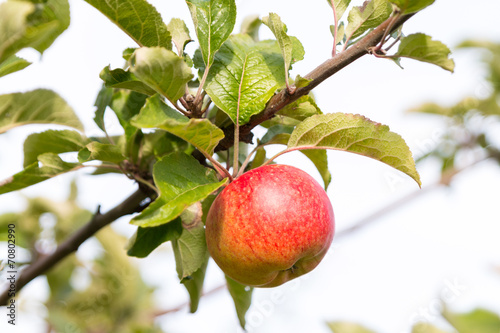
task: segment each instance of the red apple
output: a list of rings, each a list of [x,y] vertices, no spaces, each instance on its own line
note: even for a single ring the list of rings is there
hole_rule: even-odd
[[[334,214],[329,198],[323,189],[313,178],[303,171],[294,167],[285,165],[267,165],[245,173],[233,181],[218,195],[209,211],[206,222],[206,236],[208,249],[212,257],[222,270],[231,278],[245,285],[261,287],[274,287],[282,284],[314,269],[325,255],[332,241],[334,234]]]

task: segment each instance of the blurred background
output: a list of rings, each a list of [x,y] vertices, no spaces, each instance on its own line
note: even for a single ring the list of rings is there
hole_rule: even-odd
[[[252,305],[247,314],[247,331],[252,332],[331,332],[326,322],[341,321],[356,322],[377,332],[410,332],[413,324],[422,321],[431,323],[449,332],[454,331],[440,312],[468,312],[481,307],[500,314],[500,218],[498,212],[500,193],[500,169],[496,147],[500,147],[499,79],[500,47],[500,27],[497,23],[500,1],[438,0],[414,17],[404,25],[404,34],[423,32],[448,45],[457,66],[453,74],[432,65],[406,59],[402,61],[403,71],[391,61],[365,56],[323,83],[314,92],[319,107],[325,112],[359,113],[388,126],[406,140],[416,158],[425,157],[417,165],[423,184],[421,191],[409,177],[381,163],[352,154],[328,151],[332,182],[327,192],[334,207],[338,235],[323,262],[310,274],[277,288],[255,290]],[[146,259],[128,258],[123,247],[135,230],[127,217],[119,220],[90,240],[46,277],[36,278],[18,296],[19,311],[17,325],[13,328],[2,315],[0,332],[15,332],[103,332],[107,330],[84,330],[81,325],[84,320],[104,321],[115,332],[241,332],[229,292],[218,287],[225,281],[223,275],[213,261],[209,262],[205,291],[217,290],[202,298],[198,312],[190,315],[186,306],[188,294],[178,280],[173,255],[169,245],[162,246]],[[94,101],[102,83],[98,75],[105,66],[123,67],[122,51],[135,43],[95,9],[83,1],[71,0],[71,25],[41,57],[35,50],[24,50],[19,54],[34,63],[27,69],[0,79],[0,94],[28,91],[37,88],[54,89],[72,106],[84,124],[87,136],[102,134],[93,121]],[[0,221],[17,220],[20,241],[37,241],[37,247],[50,252],[59,240],[85,222],[99,204],[104,212],[115,206],[136,189],[134,183],[120,175],[88,176],[89,170],[81,170],[0,197]],[[327,2],[238,0],[237,28],[246,15],[277,12],[288,27],[288,33],[299,38],[306,51],[305,59],[294,66],[292,75],[304,75],[331,55],[332,39],[329,26],[334,20]],[[49,127],[31,125],[14,129],[0,136],[0,180],[22,170],[24,138]],[[167,23],[173,16],[184,19],[195,37],[187,6],[183,0],[150,0]],[[296,152],[278,158],[278,162],[301,167],[321,182],[321,178],[311,162]],[[109,135],[120,134],[121,128],[112,111],[105,118]],[[486,48],[458,47],[464,40],[493,43]],[[363,227],[351,232],[346,230],[361,221],[369,221]],[[271,38],[272,33],[262,26],[260,39]],[[18,257],[20,262],[29,260],[29,253],[20,251]],[[3,242],[0,247],[0,259],[6,258],[7,248]],[[196,48],[194,43],[187,45],[187,53],[192,54]]]

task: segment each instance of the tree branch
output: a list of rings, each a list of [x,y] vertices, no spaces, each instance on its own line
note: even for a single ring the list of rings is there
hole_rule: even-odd
[[[67,238],[64,242],[62,242],[52,254],[46,256],[40,257],[27,267],[21,270],[17,278],[15,292],[17,293],[28,283],[38,276],[43,274],[54,266],[67,256],[76,251],[83,242],[95,234],[99,230],[122,216],[143,210],[146,206],[141,204],[149,196],[140,190],[139,189],[121,203],[103,215],[98,211],[89,222]],[[0,305],[6,305],[9,299],[8,288],[0,294]]]
[[[377,45],[385,35],[397,29],[414,14],[403,15],[395,19],[391,17],[346,50],[327,60],[304,77],[312,81],[306,87],[297,88],[293,94],[289,94],[288,89],[283,89],[270,100],[264,110],[258,114],[253,116],[248,123],[240,127],[240,141],[250,143],[253,136],[251,132],[254,127],[271,118],[281,109],[301,97],[308,94],[311,90],[330,77],[362,56],[369,53],[371,49]],[[232,146],[234,142],[234,124],[224,129],[225,138],[221,140],[215,150],[216,151],[226,150]]]

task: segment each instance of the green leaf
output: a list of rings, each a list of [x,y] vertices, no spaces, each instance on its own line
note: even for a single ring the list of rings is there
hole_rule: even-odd
[[[262,24],[262,20],[260,19],[258,15],[249,15],[243,19],[240,29],[240,33],[243,34],[247,34],[256,42],[260,41],[259,40],[259,31]]]
[[[333,5],[334,3],[336,13],[337,21],[340,21],[342,17],[347,9],[351,1],[352,0],[333,0]],[[327,0],[327,2],[330,6],[331,7],[332,6],[332,2],[331,0]]]
[[[249,167],[249,170],[254,169],[261,166],[265,163],[266,159],[266,152],[264,148],[265,147],[260,147],[258,148],[257,149],[254,158],[251,163]]]
[[[298,125],[292,134],[288,143],[288,150],[307,149],[331,149],[351,152],[373,158],[397,169],[405,173],[421,185],[420,178],[415,166],[411,152],[403,139],[397,134],[389,131],[389,127],[372,121],[362,116],[349,114],[337,113],[317,115],[308,118]]]
[[[48,130],[44,132],[32,134],[27,137],[24,143],[24,162],[23,166],[27,167],[37,161],[38,156],[45,153],[51,153],[58,154],[68,152],[75,152],[81,150],[89,141],[89,139],[83,136],[78,132],[70,130]]]
[[[331,182],[332,177],[330,172],[328,168],[328,162],[326,150],[320,149],[310,149],[306,150],[302,150],[301,153],[302,153],[311,160],[319,172],[321,176],[324,183],[325,192]]]
[[[4,61],[5,62],[0,63],[0,77],[19,71],[27,67],[32,64],[32,63],[24,59],[18,57],[14,55],[12,55]]]
[[[445,308],[442,314],[445,319],[460,333],[498,333],[500,330],[500,319],[499,315],[484,309],[477,309],[469,313],[459,314],[451,312]]]
[[[112,1],[92,0],[84,0],[101,12],[128,35],[140,46],[150,47],[159,46],[170,50],[172,47],[170,34],[158,11],[150,4],[144,0],[116,0]]]
[[[173,153],[164,157],[155,164],[153,170],[153,177],[156,185],[160,192],[160,196],[139,215],[133,218],[131,223],[142,227],[151,227],[161,225],[169,222],[176,218],[188,207],[197,202],[202,200],[226,183],[227,179],[218,182],[217,176],[213,170],[203,167],[197,160],[190,156],[183,153]]]
[[[183,20],[178,18],[172,18],[167,26],[172,36],[172,38],[178,52],[178,55],[181,56],[184,52],[185,47],[188,43],[192,41],[191,37],[190,37],[188,28]]]
[[[104,81],[105,86],[109,88],[121,88],[130,90],[138,92],[149,96],[154,95],[156,91],[138,79],[135,75],[128,71],[121,69],[110,70],[110,66],[108,66],[102,70],[100,74],[100,78]]]
[[[408,14],[417,12],[421,10],[434,3],[435,0],[389,0],[389,1],[397,6],[402,14]]]
[[[6,193],[24,188],[46,180],[67,172],[75,170],[79,168],[81,164],[75,163],[68,163],[63,161],[58,155],[51,153],[46,153],[38,156],[38,161],[30,165],[20,172],[0,182],[0,194]]]
[[[307,118],[319,114],[323,114],[319,108],[312,97],[307,95],[301,97],[294,102],[287,105],[279,111],[278,110],[277,115],[285,116],[291,118],[301,121],[305,120]]]
[[[172,241],[172,245],[176,262],[176,269],[181,282],[191,279],[191,275],[204,266],[205,266],[208,261],[208,252],[206,244],[204,224],[202,222],[202,208],[201,203],[196,202],[185,210],[181,215],[182,225],[182,233],[180,237]]]
[[[338,321],[340,322],[331,322],[327,323],[328,327],[330,328],[332,332],[337,333],[375,333],[375,332],[361,325],[353,323],[347,322],[342,322]]]
[[[213,60],[216,53],[227,39],[233,30],[236,18],[236,5],[234,0],[185,0],[188,6],[192,17],[204,61],[208,69],[213,64]]]
[[[206,269],[208,265],[209,257],[208,252],[206,252],[206,259],[202,264],[200,268],[193,273],[187,278],[183,279],[182,282],[189,294],[190,298],[190,312],[194,313],[197,311],[200,299],[203,295],[203,284],[205,279]]]
[[[106,109],[111,103],[113,96],[113,88],[108,88],[103,85],[97,96],[94,106],[96,106],[95,116],[94,117],[94,121],[101,130],[106,131],[104,121],[104,114]]]
[[[279,46],[284,60],[285,78],[288,87],[288,74],[292,60],[292,54],[293,46],[291,38],[287,34],[287,29],[286,25],[282,22],[280,17],[274,13],[270,13],[269,16],[263,18],[262,22],[270,28],[276,38],[277,42]]]
[[[267,102],[279,87],[283,85],[285,80],[283,68],[284,64],[282,55],[277,45],[270,50],[268,42],[255,43],[252,38],[247,35],[233,35],[228,39],[217,53],[212,67],[208,75],[205,89],[215,104],[229,116],[235,124],[238,113],[240,125],[247,123],[252,115],[256,114],[263,110]]]
[[[79,151],[78,156],[79,161],[82,163],[93,160],[97,160],[114,163],[118,164],[126,159],[122,154],[120,149],[118,146],[110,144],[104,144],[94,141],[87,144],[84,148]]]
[[[376,27],[389,18],[392,12],[392,7],[387,0],[370,0],[372,1],[367,1],[361,6],[353,7],[349,13],[348,18],[348,24],[345,30],[345,34],[349,40],[360,36],[369,29]]]
[[[56,124],[68,126],[83,131],[83,127],[80,121],[70,106],[57,94],[49,90],[40,89],[24,93],[16,93],[4,95],[0,95],[0,134],[5,132],[15,127],[28,124]]]
[[[454,61],[449,58],[451,51],[446,45],[438,41],[432,40],[430,36],[420,33],[415,33],[402,38],[397,53],[392,57],[402,57],[411,58],[419,61],[431,63],[451,72],[454,72]]]
[[[216,126],[207,119],[189,119],[172,109],[162,102],[159,96],[156,95],[149,98],[138,116],[137,116],[130,122],[135,126],[142,128],[159,128],[169,132],[181,138],[190,143],[197,148],[208,155],[212,155],[214,150],[218,143],[224,136],[223,132]]]
[[[436,327],[428,323],[421,322],[423,323],[418,323],[414,325],[412,329],[412,333],[449,333]]]
[[[127,253],[130,256],[145,258],[154,250],[164,242],[171,241],[180,237],[182,233],[182,226],[180,218],[179,218],[169,223],[155,227],[145,228],[139,227],[134,235],[129,241]]]
[[[299,151],[312,161],[323,179],[325,191],[327,189],[331,181],[331,174],[328,168],[328,162],[326,150],[322,149],[307,149]],[[279,144],[287,145],[289,141],[294,128],[290,126],[274,125],[268,129],[268,131],[261,140],[260,143],[262,145]]]
[[[178,56],[172,51],[160,47],[148,48],[144,47],[136,50],[130,59],[131,66],[130,70],[135,76],[168,99],[174,104],[178,99],[184,95],[186,83],[190,81],[193,77],[191,69],[185,62],[183,58]]]
[[[13,1],[5,2],[0,4],[0,64],[25,47],[32,47],[42,54],[69,25],[70,20],[69,11],[69,5],[67,0],[48,0],[36,4],[25,1]]]
[[[251,304],[251,300],[253,291],[253,287],[245,286],[235,281],[226,275],[226,279],[228,290],[233,300],[240,325],[244,330],[246,323],[245,316]]]

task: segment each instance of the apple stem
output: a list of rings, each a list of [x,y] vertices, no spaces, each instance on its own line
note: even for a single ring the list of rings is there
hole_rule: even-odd
[[[229,178],[230,181],[233,181],[233,177],[232,176],[227,169],[211,156],[202,151],[203,154],[212,164],[222,178]]]
[[[244,171],[249,163],[252,156],[254,155],[258,148],[262,147],[262,145],[257,145],[248,155],[240,168],[238,173],[236,177],[236,178],[240,176],[244,173]]]
[[[239,109],[238,107],[234,134],[234,138],[233,159],[233,177],[236,178],[238,174],[239,158],[238,160],[239,154]]]

